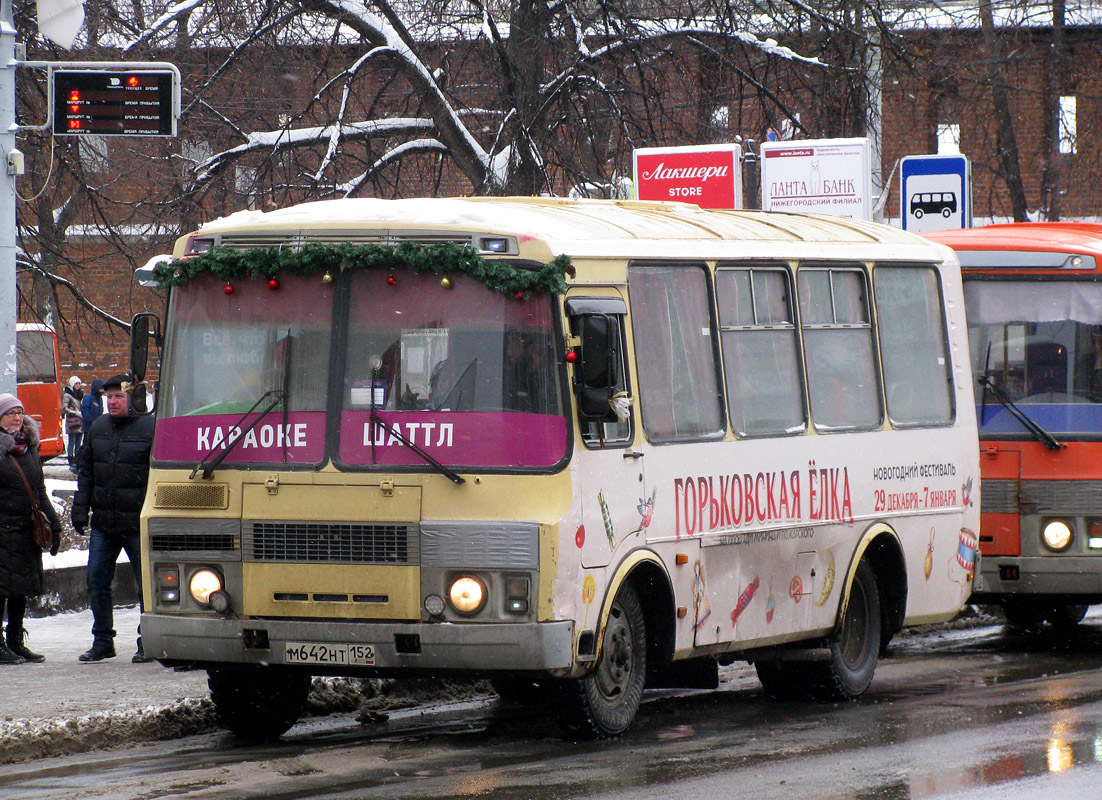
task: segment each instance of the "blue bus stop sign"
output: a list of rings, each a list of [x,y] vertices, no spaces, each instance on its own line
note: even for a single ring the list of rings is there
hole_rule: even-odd
[[[918,233],[971,227],[972,218],[970,162],[964,155],[920,155],[903,157],[900,166],[900,213],[902,229]]]

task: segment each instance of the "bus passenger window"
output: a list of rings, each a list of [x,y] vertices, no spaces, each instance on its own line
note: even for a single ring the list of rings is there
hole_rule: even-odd
[[[889,419],[896,425],[929,425],[950,423],[954,417],[952,385],[944,307],[936,271],[928,267],[894,267],[880,266],[874,273],[878,327]]]
[[[610,398],[621,393],[630,394],[624,357],[625,343],[623,320],[627,305],[618,298],[568,298],[566,305],[571,334],[582,340],[582,356],[574,367],[574,386],[578,407],[579,425],[584,445],[593,449],[612,445],[627,446],[632,440],[632,420],[619,420],[609,403]]]
[[[856,429],[878,427],[882,420],[878,373],[864,271],[856,268],[817,268],[801,267],[798,273],[798,292],[807,376],[813,424],[820,430]]]
[[[805,404],[789,273],[783,268],[720,268],[716,272],[717,298],[726,381],[729,414],[735,433],[740,436],[794,434],[806,429]]]
[[[629,268],[628,281],[644,431],[652,442],[671,442],[722,438],[725,432],[722,397],[709,291],[709,273],[702,267],[682,264],[674,266],[633,266]]]

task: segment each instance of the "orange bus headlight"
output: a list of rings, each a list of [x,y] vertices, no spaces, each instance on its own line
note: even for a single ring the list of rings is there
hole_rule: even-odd
[[[458,612],[465,615],[474,615],[485,606],[487,595],[485,586],[479,579],[465,574],[454,579],[449,588],[448,597],[453,608]]]
[[[1056,552],[1060,552],[1068,548],[1073,538],[1073,533],[1071,527],[1064,520],[1051,520],[1044,525],[1041,538],[1044,544],[1050,549]]]

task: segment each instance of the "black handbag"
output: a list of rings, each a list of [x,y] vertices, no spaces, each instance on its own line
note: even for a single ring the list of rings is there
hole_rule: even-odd
[[[40,508],[24,472],[16,459],[12,458],[12,462],[20,475],[31,502],[31,526],[33,538],[37,546],[44,549],[52,548],[53,537],[48,518]]]

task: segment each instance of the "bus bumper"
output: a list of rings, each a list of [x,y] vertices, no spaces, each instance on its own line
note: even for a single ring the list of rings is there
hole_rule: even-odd
[[[1081,598],[1080,603],[1102,602],[1102,556],[1023,557],[986,555],[981,559],[971,601],[982,603],[1012,596],[1055,596],[1066,599]]]
[[[573,622],[567,621],[544,623],[492,624],[435,624],[204,618],[151,614],[142,614],[140,631],[145,654],[160,660],[206,664],[292,664],[286,656],[287,643],[333,645],[339,653],[344,645],[371,645],[373,664],[347,664],[337,661],[307,663],[328,672],[353,674],[373,670],[444,670],[451,671],[558,670],[571,668],[573,659]]]

